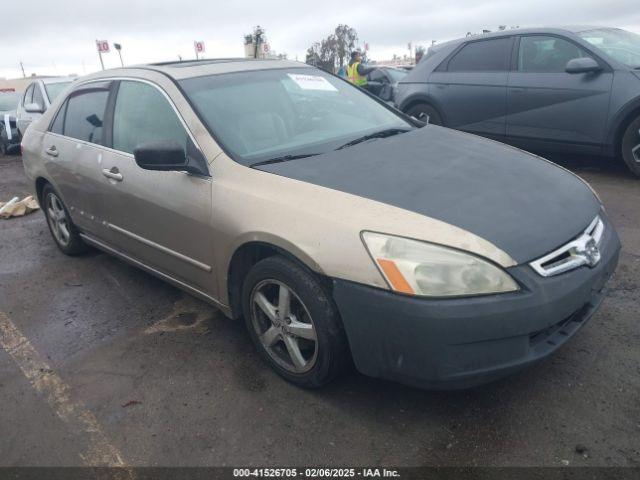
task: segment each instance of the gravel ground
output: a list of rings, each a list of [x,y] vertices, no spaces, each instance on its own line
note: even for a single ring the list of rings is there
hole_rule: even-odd
[[[588,180],[602,198],[624,244],[620,264],[602,308],[589,324],[553,357],[518,375],[480,388],[461,392],[426,392],[350,373],[322,391],[303,391],[284,382],[258,359],[242,326],[186,294],[106,254],[95,252],[77,258],[64,257],[53,244],[41,212],[0,222],[0,309],[23,336],[15,350],[0,349],[0,465],[84,465],[115,452],[129,465],[178,466],[215,465],[333,465],[640,466],[640,304],[638,294],[640,274],[640,183],[620,167],[598,160],[583,161],[556,159]],[[0,200],[29,193],[19,157],[0,157]],[[31,370],[19,368],[14,355],[28,347],[24,358]],[[52,389],[60,395],[52,399],[47,393]]]

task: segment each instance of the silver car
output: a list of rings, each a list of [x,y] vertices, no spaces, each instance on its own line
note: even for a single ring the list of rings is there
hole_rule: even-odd
[[[17,107],[17,125],[19,132],[23,135],[30,124],[41,116],[49,107],[56,97],[66,89],[76,77],[52,77],[50,78],[44,78],[33,81],[26,89]]]
[[[603,299],[602,289],[617,265],[620,242],[597,196],[582,179],[540,158],[497,142],[413,120],[339,78],[297,62],[241,59],[167,63],[106,71],[81,79],[28,129],[23,141],[24,164],[57,246],[66,254],[76,255],[93,246],[115,255],[211,303],[232,318],[243,318],[260,355],[285,379],[305,387],[323,386],[353,362],[362,373],[428,388],[463,388],[496,379],[546,357],[566,342],[593,315]]]

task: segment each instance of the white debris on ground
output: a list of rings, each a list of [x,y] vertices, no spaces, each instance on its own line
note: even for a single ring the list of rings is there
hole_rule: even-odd
[[[23,216],[40,208],[33,196],[28,196],[19,201],[19,197],[15,197],[7,202],[0,202],[0,218],[4,219]]]

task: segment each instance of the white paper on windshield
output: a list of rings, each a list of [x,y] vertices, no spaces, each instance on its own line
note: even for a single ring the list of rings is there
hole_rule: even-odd
[[[289,73],[288,76],[301,88],[306,90],[338,91],[328,80],[321,76],[310,75],[300,74],[293,74]]]

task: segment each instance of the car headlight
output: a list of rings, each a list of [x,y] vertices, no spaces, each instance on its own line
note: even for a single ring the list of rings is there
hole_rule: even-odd
[[[510,275],[499,267],[483,259],[461,251],[425,242],[389,235],[371,232],[362,232],[362,237],[366,247],[384,277],[394,291],[411,295],[440,297],[455,296],[466,296],[509,292],[519,290],[519,286]]]

